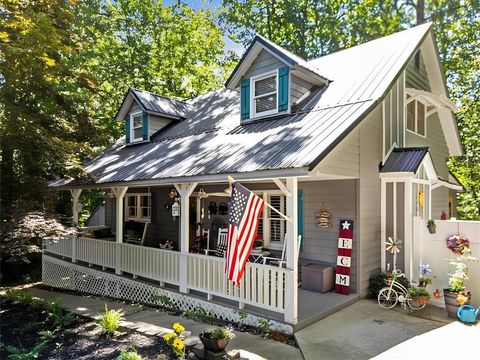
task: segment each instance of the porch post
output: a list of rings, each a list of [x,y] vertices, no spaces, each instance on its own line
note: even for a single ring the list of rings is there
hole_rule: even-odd
[[[298,248],[297,244],[298,240],[298,186],[297,177],[287,178],[286,187],[290,195],[286,197],[286,207],[287,215],[291,221],[287,223],[287,233],[285,241],[287,241],[286,254],[287,269],[285,285],[285,311],[284,318],[287,323],[293,324],[297,324],[298,310]]]
[[[409,179],[405,181],[405,191],[404,224],[404,252],[405,275],[411,282],[413,274],[413,247],[412,240],[413,212],[413,200],[412,181]]]
[[[180,203],[181,207],[180,212],[180,248],[181,252],[179,268],[179,291],[183,293],[188,293],[187,284],[187,258],[189,251],[189,199],[198,183],[188,183],[186,184],[174,184],[180,196]]]
[[[127,186],[117,187],[111,189],[114,194],[116,199],[116,241],[115,264],[115,273],[119,275],[123,274],[122,273],[121,268],[121,243],[123,243],[123,234],[124,212],[124,207],[123,200],[128,188]]]
[[[70,191],[71,193],[73,202],[72,203],[73,225],[74,226],[78,226],[79,224],[79,198],[81,194],[82,190],[83,189],[71,189]]]
[[[386,237],[386,200],[387,202],[386,195],[386,184],[387,184],[385,179],[381,179],[381,235],[381,268],[382,272],[386,272],[386,243],[385,245]]]

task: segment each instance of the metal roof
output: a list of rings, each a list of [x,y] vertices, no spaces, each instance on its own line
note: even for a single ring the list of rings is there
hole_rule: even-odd
[[[397,148],[392,151],[388,157],[380,171],[381,173],[394,172],[407,172],[416,173],[423,160],[428,152],[428,147],[420,147],[416,148]]]
[[[172,99],[156,94],[147,91],[130,88],[131,92],[144,110],[148,112],[152,112],[166,115],[177,116],[184,119],[188,110],[188,104],[184,101]]]
[[[127,146],[122,141],[88,164],[85,169],[96,184],[153,179],[162,179],[216,174],[299,168],[312,168],[372,110],[378,105],[429,31],[431,25],[423,25],[312,61],[311,65],[322,70],[333,81],[326,90],[318,92],[295,113],[240,125],[240,104],[238,92],[227,89],[211,92],[186,102],[189,106],[185,114],[186,120],[173,123],[151,138],[151,142]],[[56,181],[52,186],[69,186],[69,180]]]

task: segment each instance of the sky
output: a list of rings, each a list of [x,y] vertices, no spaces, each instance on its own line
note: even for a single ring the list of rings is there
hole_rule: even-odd
[[[199,9],[203,7],[207,7],[213,9],[211,10],[217,9],[221,7],[221,0],[184,0],[188,5],[194,9]],[[224,38],[225,44],[225,48],[224,46],[225,51],[233,51],[239,55],[242,55],[245,50],[242,44],[235,43],[225,35]],[[177,3],[177,0],[164,0],[163,2],[168,5],[172,4]]]

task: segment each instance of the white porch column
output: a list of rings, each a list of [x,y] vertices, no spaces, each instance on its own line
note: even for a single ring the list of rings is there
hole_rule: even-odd
[[[386,200],[387,202],[386,195],[386,184],[387,184],[385,179],[381,179],[381,271],[384,272],[386,271],[386,243],[385,245],[386,239]]]
[[[179,288],[180,292],[184,293],[188,293],[187,286],[187,258],[189,251],[189,199],[194,190],[198,183],[188,183],[186,184],[174,184],[180,196],[180,203],[181,207],[180,212],[180,248],[181,252],[179,268],[179,280],[180,284]]]
[[[413,274],[413,243],[412,239],[413,231],[413,204],[412,181],[409,179],[404,182],[405,189],[404,224],[404,252],[405,275],[411,282]]]
[[[123,243],[123,234],[124,212],[124,207],[123,200],[128,188],[127,186],[117,187],[111,189],[114,194],[116,199],[116,241],[115,264],[116,269],[115,272],[116,274],[120,275],[122,274],[121,267],[121,243]]]
[[[286,253],[287,269],[285,291],[285,313],[284,318],[287,323],[293,324],[297,323],[298,317],[298,248],[297,244],[298,240],[298,186],[297,177],[287,178],[286,187],[290,195],[291,196],[286,196],[286,207],[287,215],[290,219],[290,222],[287,222],[287,233],[285,241],[287,241]]]
[[[80,194],[81,196],[82,189],[72,189],[70,190],[72,197],[72,205],[73,223],[74,227],[79,225],[79,208],[80,204],[79,200]]]

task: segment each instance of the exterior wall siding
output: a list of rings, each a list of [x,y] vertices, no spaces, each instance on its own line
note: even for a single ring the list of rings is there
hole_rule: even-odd
[[[269,51],[262,50],[257,57],[253,62],[249,69],[246,73],[244,77],[246,79],[272,71],[284,66],[286,65],[281,61],[268,52]]]
[[[165,118],[149,114],[149,128],[148,126],[149,133],[149,137],[151,136],[175,120]]]
[[[291,93],[291,103],[293,104],[310,89],[312,88],[312,85],[308,82],[294,75],[291,75],[291,87],[290,85]]]
[[[427,91],[431,91],[431,88],[422,54],[420,57],[420,66],[418,69],[415,64],[415,57],[411,60],[406,69],[406,86],[409,87]]]
[[[448,203],[449,193],[449,189],[445,187],[440,187],[432,190],[431,201],[432,205],[431,214],[432,219],[440,219],[443,211],[447,214],[447,218],[449,214],[449,207]]]
[[[358,184],[357,199],[358,197],[357,230],[359,237],[359,292],[361,296],[366,296],[368,289],[370,276],[380,271],[381,262],[380,205],[380,187],[379,170],[378,166],[382,159],[382,121],[381,104],[369,114],[359,125],[360,177]]]

